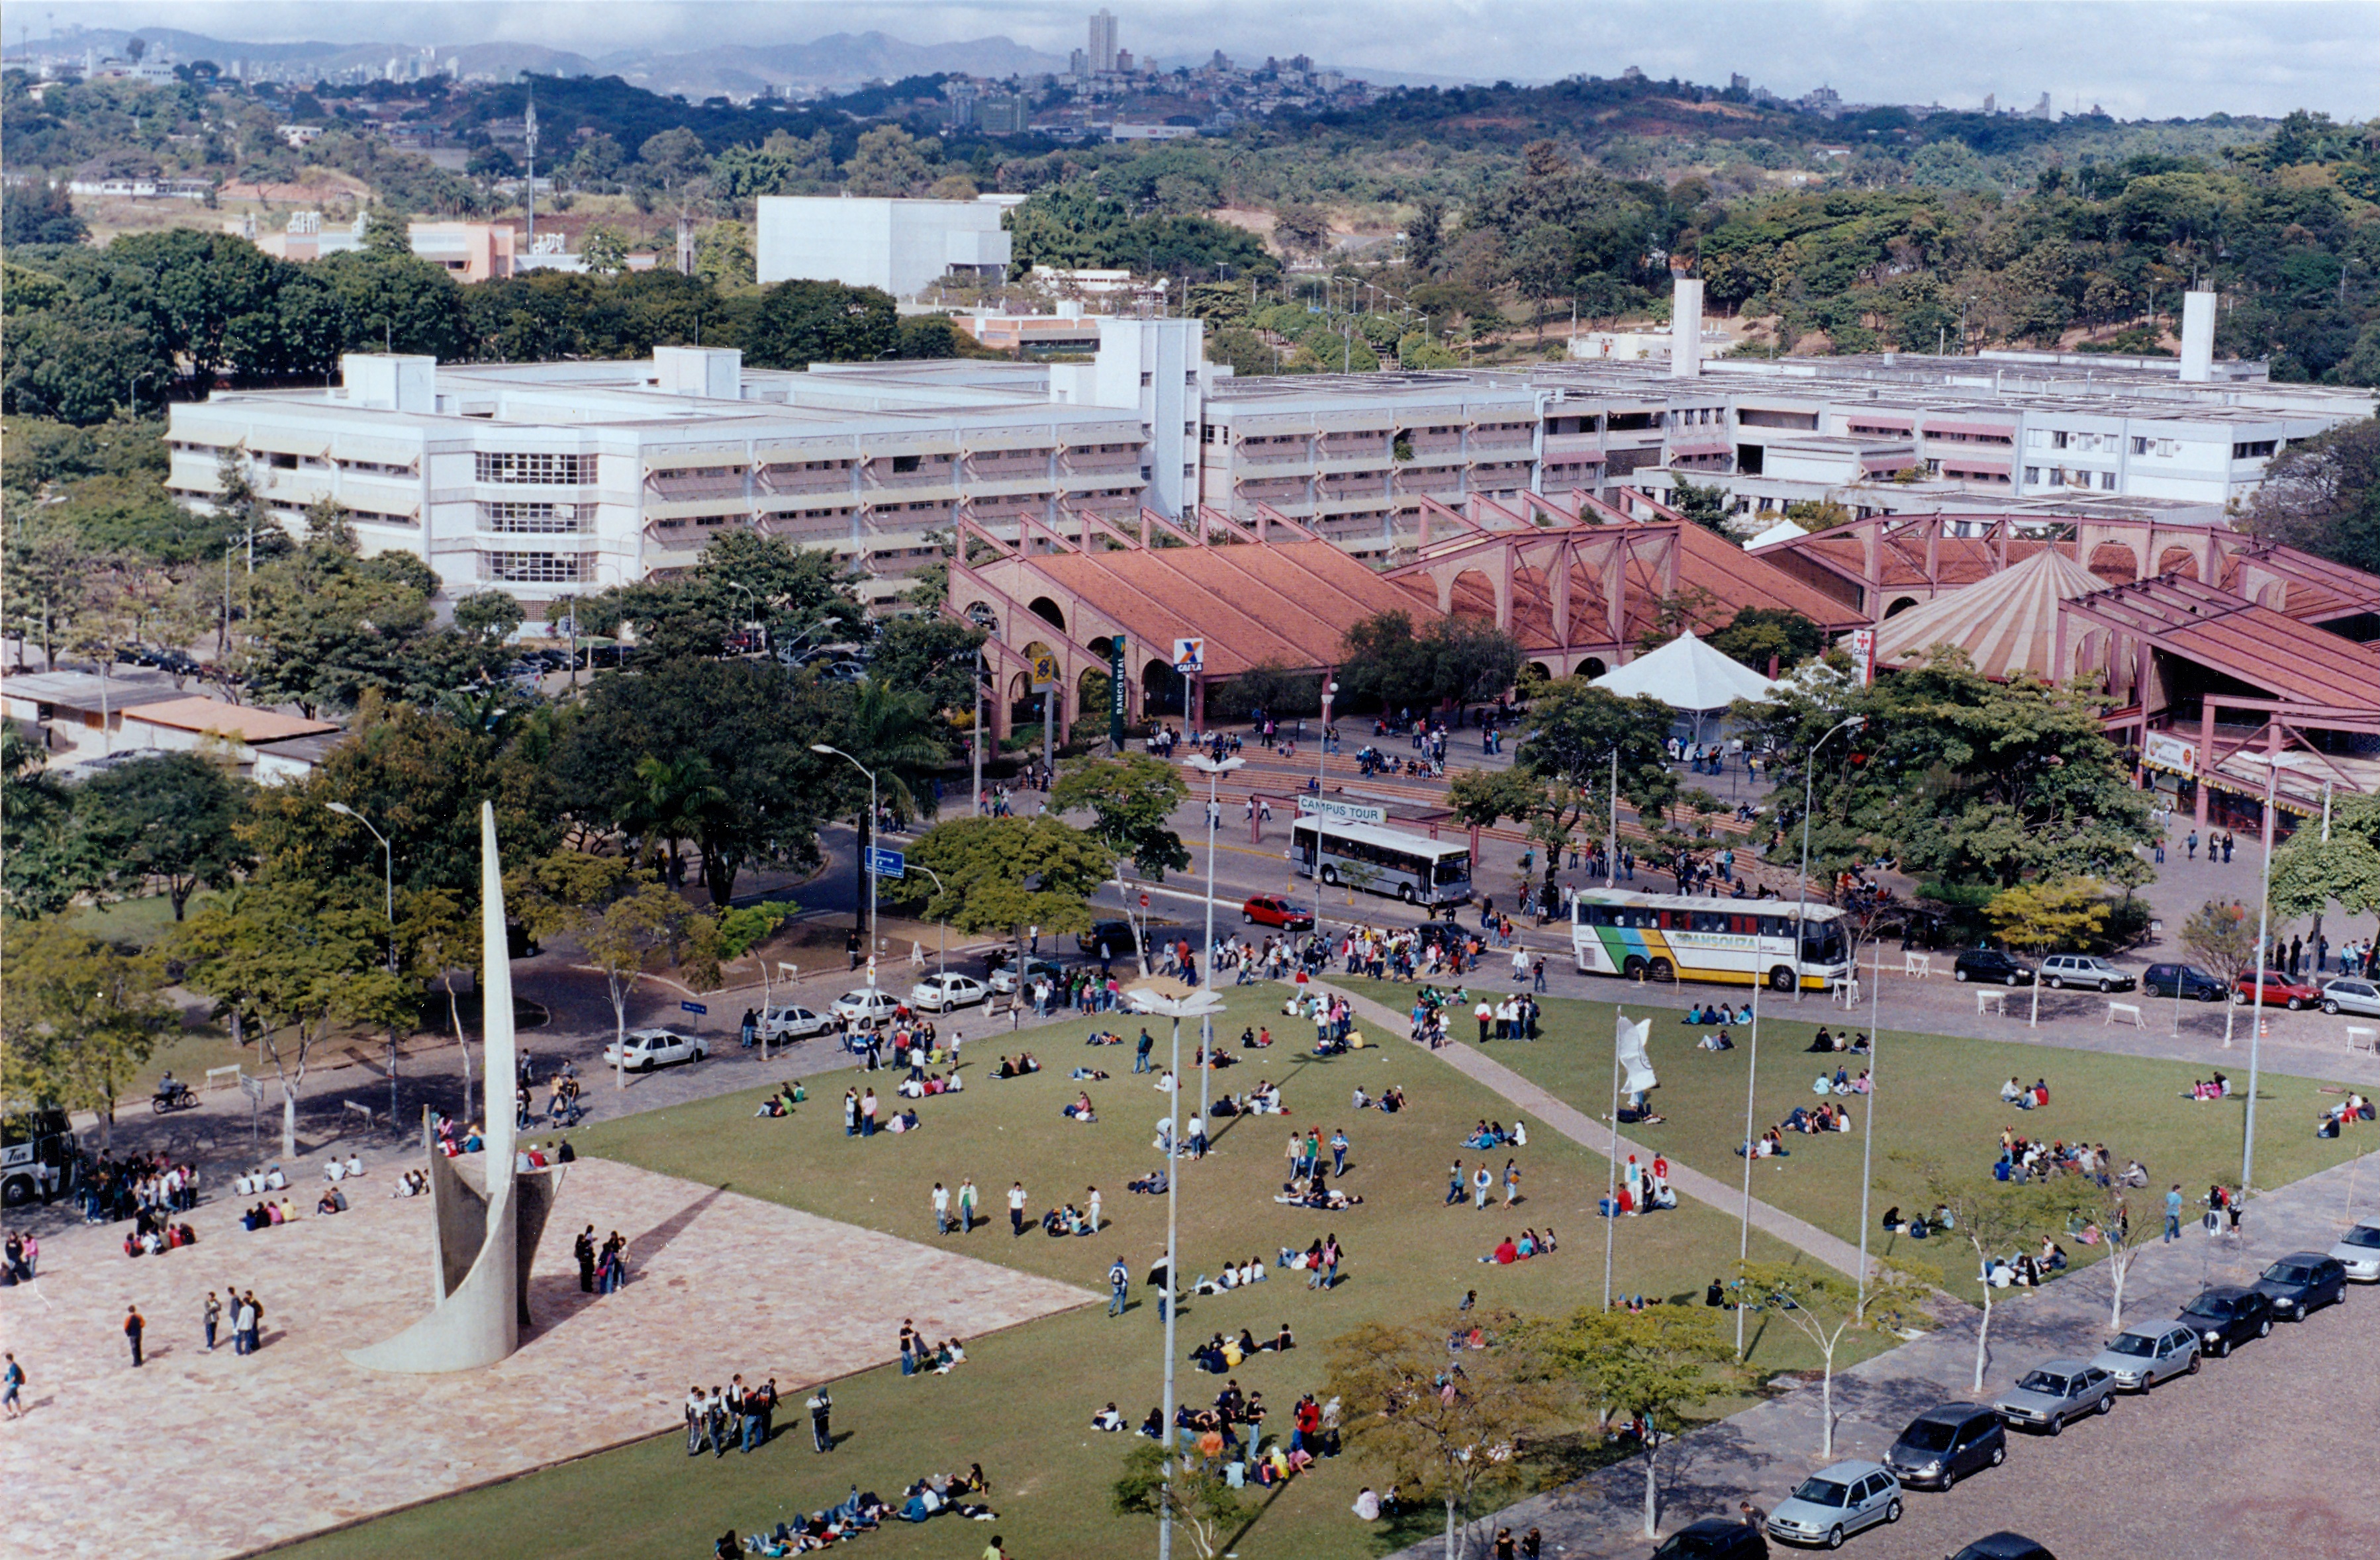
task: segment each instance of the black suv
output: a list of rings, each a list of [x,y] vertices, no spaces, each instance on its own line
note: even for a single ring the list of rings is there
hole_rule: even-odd
[[[2005,1461],[2007,1434],[2003,1421],[1990,1407],[1970,1402],[1951,1402],[1926,1411],[1906,1426],[1883,1461],[1903,1487],[1948,1490],[1962,1477]]]
[[[1672,1535],[1655,1551],[1653,1560],[1765,1560],[1769,1552],[1762,1532],[1739,1521],[1718,1518],[1703,1518]]]
[[[2343,1300],[2346,1278],[2343,1263],[2324,1253],[2299,1251],[2283,1256],[2267,1267],[2253,1287],[2253,1291],[2269,1299],[2277,1320],[2301,1321],[2313,1311]]]
[[[2046,1547],[2025,1536],[2012,1531],[2003,1530],[1985,1536],[1963,1548],[1949,1560],[2057,1560],[2055,1556]]]
[[[2180,998],[2206,1002],[2221,1001],[2228,990],[2222,982],[2192,965],[2180,963],[2159,963],[2149,965],[2142,980],[2143,989],[2151,996],[2171,998]]]
[[[1985,948],[1961,950],[1954,963],[1953,973],[1956,981],[1995,983],[2013,986],[2032,984],[2035,971],[2004,952]]]
[[[1090,930],[1077,935],[1078,950],[1087,955],[1098,956],[1103,944],[1111,959],[1135,956],[1138,947],[1137,927],[1134,922],[1123,919],[1098,920]]]
[[[2270,1335],[2275,1314],[2271,1297],[2258,1290],[2233,1286],[2219,1286],[2206,1289],[2183,1307],[2176,1319],[2198,1332],[2204,1352],[2219,1357],[2228,1355],[2237,1345]]]

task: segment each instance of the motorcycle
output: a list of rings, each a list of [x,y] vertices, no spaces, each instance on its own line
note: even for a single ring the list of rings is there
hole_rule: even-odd
[[[200,1102],[197,1094],[188,1084],[177,1081],[168,1088],[161,1088],[152,1096],[152,1111],[160,1116],[177,1110],[197,1107]]]

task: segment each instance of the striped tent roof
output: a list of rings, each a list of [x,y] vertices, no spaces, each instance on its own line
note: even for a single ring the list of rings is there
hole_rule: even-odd
[[[1880,669],[1913,664],[1937,644],[1952,644],[1966,651],[1977,669],[1989,678],[2006,679],[2026,671],[2046,678],[2051,674],[2058,603],[2105,588],[2107,583],[2055,549],[2046,549],[2008,569],[1888,618],[1877,630],[1876,664]]]

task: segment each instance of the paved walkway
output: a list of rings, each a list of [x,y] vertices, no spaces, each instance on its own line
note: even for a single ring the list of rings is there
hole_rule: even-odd
[[[1611,1123],[1593,1119],[1469,1044],[1455,1039],[1434,1054],[1438,1058],[1500,1094],[1574,1142],[1607,1159],[1633,1155],[1648,1166],[1656,1151],[1623,1136],[1615,1136]],[[1849,1276],[1859,1273],[1859,1254],[1856,1246],[1756,1199],[1749,1206],[1752,1225]],[[1672,1161],[1669,1178],[1679,1192],[1723,1211],[1742,1209],[1744,1200],[1742,1190]],[[1320,987],[1348,998],[1356,1012],[1390,1034],[1409,1034],[1411,1019],[1369,998],[1324,983]]]
[[[2202,1378],[2162,1385],[2151,1400],[2119,1403],[2106,1432],[2081,1426],[2061,1440],[2012,1435],[2009,1465],[1949,1495],[1912,1495],[1908,1519],[1852,1541],[1868,1560],[1931,1560],[1997,1527],[2020,1527],[2060,1554],[2189,1554],[2199,1560],[2262,1557],[2293,1530],[2310,1541],[2299,1553],[2341,1556],[2380,1554],[2380,1524],[2358,1503],[2338,1510],[2333,1495],[2380,1482],[2380,1440],[2368,1433],[2373,1373],[2340,1363],[2371,1357],[2368,1341],[2380,1335],[2380,1297],[2357,1285],[2342,1307],[2208,1366]],[[2208,1284],[2248,1282],[2288,1251],[2328,1248],[2352,1220],[2380,1213],[2380,1154],[2374,1153],[2258,1198],[2247,1209],[2240,1240],[2204,1238],[2194,1226],[2181,1241],[2144,1247],[2127,1279],[2126,1321],[2165,1319]],[[1821,1391],[1813,1382],[1666,1445],[1658,1454],[1660,1528],[1665,1534],[1704,1517],[1734,1517],[1739,1499],[1771,1510],[1801,1478],[1820,1467]],[[1835,1457],[1879,1458],[1909,1419],[1943,1400],[1975,1400],[1978,1311],[1835,1376]],[[1546,1554],[1581,1560],[1643,1556],[1643,1458],[1634,1457],[1588,1478],[1482,1518],[1471,1554],[1482,1554],[1497,1526],[1542,1530]],[[2012,1291],[1994,1308],[1984,1399],[2041,1360],[2095,1354],[2110,1331],[2110,1277],[2103,1263],[2029,1295]],[[1400,1553],[1395,1560],[1441,1560],[1443,1541],[1434,1538]]]
[[[654,1434],[678,1423],[686,1385],[773,1379],[790,1401],[778,1414],[776,1457],[808,1445],[800,1404],[811,1384],[884,1364],[897,1354],[894,1320],[910,1314],[929,1336],[972,1337],[1092,1300],[1080,1288],[614,1162],[584,1158],[567,1168],[531,1279],[535,1328],[512,1358],[486,1371],[420,1376],[372,1373],[348,1362],[340,1349],[390,1336],[428,1309],[429,1203],[389,1197],[394,1176],[419,1151],[370,1156],[367,1179],[350,1183],[351,1211],[244,1233],[228,1198],[192,1213],[198,1246],[137,1261],[121,1255],[122,1225],[76,1227],[43,1239],[39,1281],[0,1290],[0,1331],[30,1374],[27,1417],[0,1434],[0,1477],[9,1489],[11,1552],[19,1555],[195,1560],[235,1554]],[[253,1288],[268,1312],[258,1355],[204,1350],[200,1324],[203,1296]],[[572,1266],[571,1239],[587,1223],[629,1236],[632,1282],[609,1298],[582,1295]],[[128,1303],[147,1317],[146,1364],[135,1371],[119,1327]],[[298,1184],[290,1200],[309,1211],[316,1191]]]

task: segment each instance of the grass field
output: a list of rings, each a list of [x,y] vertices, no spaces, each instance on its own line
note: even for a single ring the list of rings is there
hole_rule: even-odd
[[[1163,1240],[1164,1200],[1125,1193],[1123,1183],[1160,1163],[1150,1143],[1164,1102],[1149,1077],[1133,1077],[1129,1046],[1087,1050],[1075,1024],[1038,1047],[1044,1072],[1007,1082],[985,1081],[1001,1046],[968,1044],[968,1090],[920,1105],[920,1133],[844,1138],[838,1102],[850,1072],[811,1079],[812,1101],[792,1120],[755,1119],[756,1094],[739,1094],[596,1126],[575,1138],[584,1150],[930,1242],[929,1186],[973,1176],[989,1222],[950,1242],[975,1255],[1085,1286],[1085,1309],[968,1343],[969,1363],[946,1379],[872,1370],[837,1386],[837,1424],[856,1433],[831,1460],[814,1457],[797,1430],[761,1456],[689,1463],[674,1434],[370,1523],[302,1546],[310,1556],[391,1556],[457,1551],[497,1532],[508,1555],[694,1556],[730,1523],[742,1531],[840,1498],[854,1481],[888,1493],[925,1470],[983,1462],[1009,1551],[1022,1560],[1120,1552],[1150,1542],[1147,1525],[1112,1517],[1106,1494],[1131,1437],[1092,1433],[1088,1416],[1111,1399],[1135,1423],[1158,1399],[1161,1333],[1143,1276]],[[1293,1328],[1300,1348],[1256,1358],[1235,1375],[1281,1414],[1321,1380],[1329,1339],[1372,1318],[1449,1317],[1466,1288],[1524,1312],[1559,1314],[1601,1300],[1603,1226],[1589,1211],[1605,1182],[1604,1161],[1532,1122],[1521,1204],[1510,1215],[1445,1208],[1446,1168],[1474,1120],[1513,1116],[1500,1099],[1402,1042],[1327,1060],[1300,1056],[1287,1039],[1218,1075],[1216,1087],[1245,1092],[1266,1076],[1282,1082],[1291,1116],[1242,1119],[1183,1179],[1182,1267],[1188,1277],[1260,1254],[1273,1276],[1263,1287],[1184,1304],[1179,1325],[1184,1352],[1214,1330]],[[1434,1531],[1427,1514],[1409,1531],[1360,1524],[1347,1512],[1360,1484],[1385,1485],[1387,1473],[1351,1452],[1268,1499],[1237,1554],[1358,1560]],[[1723,1212],[1694,1205],[1619,1226],[1618,1289],[1693,1300],[1736,1253],[1737,1227]],[[1275,1205],[1288,1126],[1345,1129],[1354,1144],[1344,1185],[1366,1203],[1331,1216]],[[1003,1193],[1021,1179],[1035,1213],[1100,1185],[1110,1225],[1098,1239],[1011,1238]],[[990,1530],[943,1520],[865,1540],[886,1555],[974,1556]],[[1319,1296],[1271,1263],[1277,1249],[1337,1233],[1349,1253],[1338,1290]],[[1559,1253],[1509,1268],[1475,1261],[1505,1232],[1551,1224],[1562,1237]],[[1104,1315],[1104,1270],[1120,1253],[1135,1275],[1135,1305],[1122,1320]],[[1354,1084],[1403,1086],[1411,1107],[1393,1117],[1345,1109]],[[1772,1332],[1757,1339],[1754,1362],[1771,1373],[1815,1364],[1794,1339]],[[1276,998],[1238,992],[1218,1033],[1265,1021]],[[1100,1119],[1082,1128],[1060,1114],[1078,1088],[1089,1091]],[[1222,1384],[1184,1365],[1184,1398],[1205,1402]],[[1106,1067],[1114,1078],[1078,1085],[1065,1076],[1078,1063]],[[1755,1236],[1755,1256],[1783,1259],[1790,1251]],[[887,1333],[898,1324],[898,1298],[887,1296]]]
[[[1777,1019],[1764,1003],[1755,1123],[1763,1131],[1798,1106],[1818,1103],[1813,1085],[1821,1068],[1876,1066],[1879,1082],[1870,1217],[1896,1204],[1912,1213],[1926,1203],[1920,1182],[1895,1153],[1937,1155],[1949,1167],[1988,1177],[2004,1126],[2030,1138],[2105,1143],[2116,1166],[2137,1157],[2151,1175],[2151,1188],[2131,1200],[2135,1219],[2159,1215],[2166,1188],[2176,1181],[2195,1200],[2215,1181],[2238,1182],[2245,1100],[2195,1103],[2185,1093],[2205,1066],[2058,1047],[2055,1028],[2044,1028],[2045,1042],[2011,1043],[1885,1030],[1876,1058],[1808,1054],[1816,1029],[1845,1027],[1821,1005],[1808,1018]],[[1709,1026],[1687,1026],[1677,1010],[1645,1009],[1656,1016],[1648,1050],[1661,1082],[1652,1100],[1667,1125],[1633,1129],[1635,1138],[1730,1184],[1739,1184],[1750,1051],[1742,1027],[1733,1051],[1704,1052],[1694,1044]],[[1791,1155],[1754,1165],[1753,1195],[1852,1241],[1859,1238],[1861,1143],[1869,1101],[1851,1096],[1853,1132],[1785,1138]],[[1598,1119],[1609,1111],[1614,1007],[1578,999],[1546,999],[1547,1041],[1488,1046],[1493,1058]],[[2322,1105],[2337,1101],[2312,1080],[2266,1074],[2260,1082],[2257,1181],[2277,1188],[2343,1160],[2363,1146],[2352,1137],[2317,1141],[2312,1130]],[[2026,1084],[2044,1078],[2052,1091],[2047,1109],[2022,1112],[2001,1103],[1998,1092],[2013,1073]],[[1911,1251],[1963,1279],[1967,1251],[1926,1242]],[[1411,1002],[1411,988],[1360,983],[1372,996],[1401,1010]],[[2098,1249],[2062,1241],[2078,1264],[2096,1257]],[[2222,1070],[2244,1088],[2245,1053]]]

